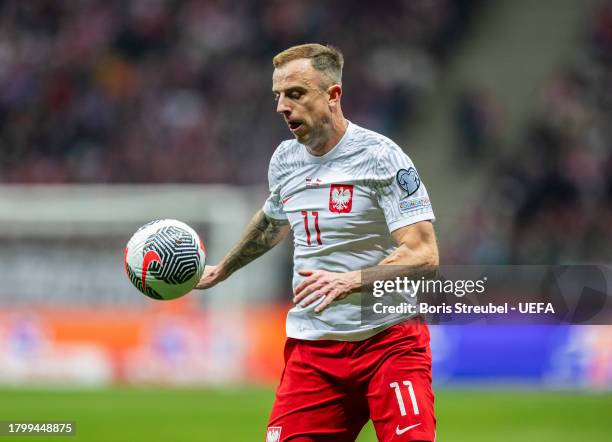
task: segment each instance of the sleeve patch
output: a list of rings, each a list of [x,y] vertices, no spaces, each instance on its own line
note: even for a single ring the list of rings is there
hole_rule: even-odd
[[[397,182],[400,188],[408,194],[404,198],[408,197],[412,195],[419,189],[421,182],[420,178],[417,173],[416,169],[414,167],[410,167],[407,169],[401,169],[397,172],[396,177]]]
[[[431,205],[430,201],[427,197],[418,198],[409,200],[401,200],[399,203],[399,211],[403,214],[411,212],[415,210],[429,207]]]

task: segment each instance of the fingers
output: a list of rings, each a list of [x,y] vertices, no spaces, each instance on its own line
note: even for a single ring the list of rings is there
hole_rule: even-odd
[[[198,289],[207,289],[212,287],[217,284],[219,274],[217,266],[210,265],[206,265],[202,276],[195,288]]]
[[[295,288],[293,302],[303,308],[307,307],[320,299],[322,301],[315,307],[315,313],[320,313],[334,301],[342,298],[348,295],[351,291],[346,289],[342,275],[337,273],[317,270],[304,270],[297,272],[302,276],[307,278]]]
[[[299,303],[300,307],[304,308],[308,306],[320,298],[324,296],[325,296],[325,294],[320,292],[315,292],[311,294],[312,295],[306,297],[303,301]]]
[[[202,278],[198,283],[195,288],[198,289],[207,289],[215,285],[215,283],[213,279],[211,278]]]
[[[316,292],[324,287],[324,282],[315,280],[313,280],[310,284],[305,286],[299,291],[296,290],[293,300],[294,303],[300,303],[303,299]]]
[[[326,308],[337,298],[338,298],[338,293],[334,291],[332,291],[324,297],[323,301],[318,304],[315,309],[315,313],[320,313]]]
[[[305,289],[308,286],[316,282],[318,278],[316,277],[319,275],[314,273],[316,272],[309,270],[303,270],[298,272],[298,274],[302,276],[306,276],[307,278],[303,281],[295,288],[294,292],[296,296],[301,293],[301,291]],[[294,302],[298,302],[295,299],[294,300]]]

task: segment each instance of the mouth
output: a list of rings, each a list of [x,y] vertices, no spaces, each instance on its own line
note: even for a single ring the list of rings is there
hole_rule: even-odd
[[[291,120],[286,122],[289,128],[292,132],[295,132],[299,130],[299,129],[303,127],[303,124],[299,121]]]

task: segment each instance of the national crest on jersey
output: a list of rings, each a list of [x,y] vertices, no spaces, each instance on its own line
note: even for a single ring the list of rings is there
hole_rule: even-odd
[[[282,429],[282,427],[268,427],[266,437],[266,442],[279,442],[280,440],[281,433]]]
[[[353,197],[353,185],[341,184],[331,184],[330,189],[329,204],[329,208],[330,212],[335,213],[350,213],[352,209]]]

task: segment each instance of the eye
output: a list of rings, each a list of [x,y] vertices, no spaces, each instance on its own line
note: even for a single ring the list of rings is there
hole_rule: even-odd
[[[299,99],[301,98],[303,94],[301,92],[297,91],[292,91],[289,95],[290,98],[295,99]]]

